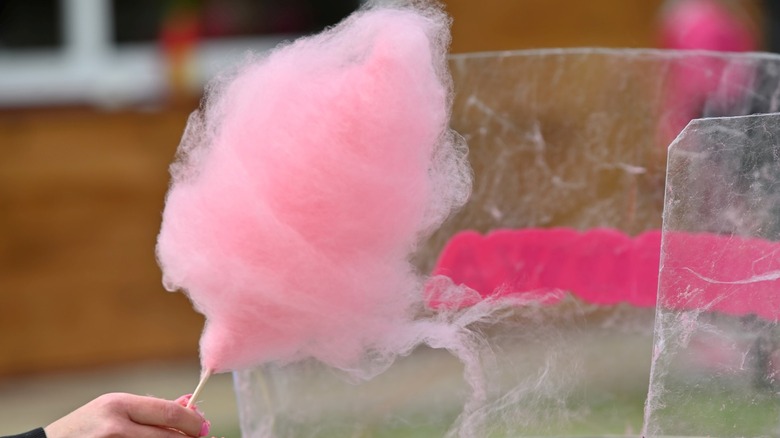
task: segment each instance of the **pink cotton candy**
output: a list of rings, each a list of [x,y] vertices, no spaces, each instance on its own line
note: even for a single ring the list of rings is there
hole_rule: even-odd
[[[633,238],[613,229],[595,229],[583,232],[568,228],[496,230],[484,235],[471,231],[462,232],[454,236],[444,248],[434,269],[434,274],[449,276],[455,284],[462,284],[478,292],[484,297],[527,295],[548,298],[553,291],[568,291],[585,301],[595,304],[610,305],[626,302],[638,306],[654,306],[656,301],[661,237],[660,230],[649,231]],[[438,307],[444,303],[436,302],[433,306]]]
[[[311,357],[343,369],[355,369],[368,358],[389,357],[405,347],[408,325],[421,298],[421,279],[408,260],[421,238],[427,236],[457,206],[465,202],[471,186],[464,146],[448,128],[451,89],[445,61],[449,21],[439,9],[379,8],[358,12],[331,30],[284,46],[213,84],[203,109],[193,114],[179,150],[180,158],[172,167],[173,181],[167,197],[157,250],[167,289],[183,289],[207,320],[200,346],[203,368],[219,372],[250,367],[272,361],[287,362]]]
[[[448,276],[456,283],[477,291],[482,297],[500,297],[539,294],[557,290],[570,292],[586,302],[602,305],[625,303],[639,307],[653,307],[657,303],[662,242],[661,230],[651,230],[632,238],[619,231],[610,229],[595,229],[582,232],[564,228],[547,229],[496,230],[484,236],[474,231],[464,231],[454,236],[443,250],[433,273]],[[735,315],[753,314],[773,321],[780,316],[780,244],[762,239],[701,233],[667,232],[663,243],[665,256],[662,275],[661,305],[668,309],[714,311]],[[429,305],[436,308],[451,308],[446,301],[434,296]],[[460,301],[459,305],[472,305],[479,301],[473,298],[469,301]]]
[[[734,315],[755,315],[774,322],[780,315],[780,243],[757,238],[708,234],[692,234],[675,232],[666,234],[663,245],[665,256],[661,279],[661,288],[665,293],[658,297],[662,306],[673,309],[698,309]]]

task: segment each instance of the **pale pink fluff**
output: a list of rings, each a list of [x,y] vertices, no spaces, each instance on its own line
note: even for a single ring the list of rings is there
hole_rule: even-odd
[[[180,159],[172,166],[173,182],[167,197],[157,250],[167,289],[183,289],[207,319],[200,347],[203,368],[219,372],[250,367],[271,361],[288,362],[310,357],[343,369],[357,368],[369,357],[389,357],[419,340],[406,339],[413,307],[421,301],[421,279],[408,261],[418,242],[469,196],[470,180],[462,146],[448,129],[450,93],[445,56],[449,38],[447,17],[437,9],[386,8],[362,10],[328,32],[294,42],[246,65],[212,86],[205,106],[191,118],[180,149]]]

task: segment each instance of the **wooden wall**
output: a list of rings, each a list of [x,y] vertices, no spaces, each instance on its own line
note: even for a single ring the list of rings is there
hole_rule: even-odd
[[[153,250],[168,182],[167,172],[190,106],[146,113],[134,111],[105,112],[88,109],[62,109],[0,111],[0,375],[113,363],[150,358],[197,357],[197,343],[202,321],[182,294],[167,294],[162,288]]]
[[[153,252],[168,179],[167,168],[194,102],[147,112],[128,109],[112,112],[81,108],[0,110],[0,376],[143,360],[189,357],[195,359],[202,320],[183,295],[164,293]],[[651,47],[660,0],[448,0],[447,7],[454,19],[452,52],[569,46]]]
[[[482,1],[466,0],[446,0],[447,9],[454,20],[452,31],[453,35],[452,52],[457,53],[463,52],[582,46],[601,47],[653,47],[655,43],[655,26],[663,0],[486,0]]]

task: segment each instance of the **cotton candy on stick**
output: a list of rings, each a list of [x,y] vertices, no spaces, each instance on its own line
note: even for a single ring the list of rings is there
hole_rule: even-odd
[[[199,344],[204,378],[212,373],[247,368],[273,361],[286,363],[310,357],[344,370],[362,369],[368,357],[388,360],[407,347],[413,309],[421,300],[421,279],[408,260],[418,243],[468,196],[471,182],[462,147],[448,128],[450,89],[445,57],[449,39],[447,18],[438,8],[372,8],[356,13],[330,31],[285,45],[213,85],[200,111],[192,115],[173,167],[157,249],[167,289],[183,289],[207,321]]]

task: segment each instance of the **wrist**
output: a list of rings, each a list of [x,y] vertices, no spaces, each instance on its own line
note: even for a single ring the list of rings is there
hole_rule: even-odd
[[[38,428],[22,434],[9,436],[5,437],[0,437],[1,438],[48,438],[43,428]]]

